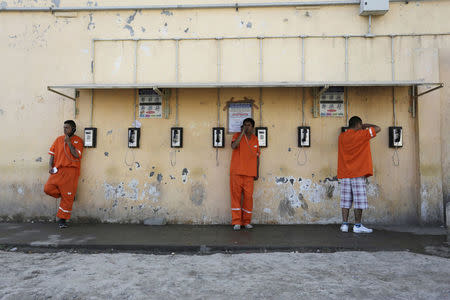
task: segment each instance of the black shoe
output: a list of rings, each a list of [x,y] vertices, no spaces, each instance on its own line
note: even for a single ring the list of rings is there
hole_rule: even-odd
[[[68,226],[65,219],[60,219],[58,223],[60,229],[61,228],[67,228]]]

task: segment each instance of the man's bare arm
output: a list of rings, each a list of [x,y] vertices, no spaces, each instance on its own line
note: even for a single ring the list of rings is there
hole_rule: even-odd
[[[371,127],[373,127],[376,133],[379,133],[381,130],[379,126],[372,124],[364,124],[362,125],[363,129],[367,129]]]
[[[238,138],[233,142],[231,144],[232,149],[236,149],[239,145],[242,138],[244,134],[244,130],[243,130]]]
[[[66,134],[65,142],[68,146],[72,155],[76,158],[79,158],[79,154],[77,150],[73,145],[70,140],[70,139]]]
[[[53,173],[51,171],[53,167],[54,161],[54,156],[52,155],[50,155],[49,164],[49,173]]]

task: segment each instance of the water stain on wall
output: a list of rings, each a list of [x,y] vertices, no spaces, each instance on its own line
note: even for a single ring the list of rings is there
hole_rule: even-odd
[[[203,202],[205,198],[205,189],[202,183],[194,183],[193,185],[192,183],[190,194],[190,199],[194,205],[198,206],[202,205]]]
[[[278,208],[280,216],[283,217],[293,217],[295,214],[295,209],[292,207],[290,202],[289,199],[285,198],[286,199],[281,200]]]

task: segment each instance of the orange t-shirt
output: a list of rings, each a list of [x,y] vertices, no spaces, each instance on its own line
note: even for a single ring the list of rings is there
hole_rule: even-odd
[[[242,175],[255,177],[257,174],[257,158],[260,154],[260,151],[257,137],[252,134],[251,138],[247,139],[246,135],[244,134],[237,148],[233,149],[230,170],[230,175]],[[232,143],[239,138],[240,133],[235,133],[232,139]]]
[[[365,130],[357,130],[349,129],[345,132],[341,133],[339,137],[338,148],[338,163],[337,178],[345,178],[368,177],[373,175],[373,169],[370,145],[370,139],[376,136],[375,129],[371,127]]]
[[[65,144],[64,139],[65,141],[65,135],[60,136],[55,140],[48,153],[54,157],[54,167],[58,168],[65,167],[72,167],[80,169],[80,163],[82,155],[83,147],[83,141],[79,136],[73,135],[70,139],[71,143],[75,148],[79,155],[79,158],[76,158],[71,154],[69,146]]]

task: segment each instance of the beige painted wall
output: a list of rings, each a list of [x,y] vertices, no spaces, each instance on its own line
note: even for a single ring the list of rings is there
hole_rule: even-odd
[[[53,219],[57,202],[41,192],[47,177],[48,147],[62,131],[62,122],[67,119],[76,119],[79,133],[90,124],[91,92],[83,89],[75,107],[73,101],[46,91],[46,86],[75,83],[134,83],[134,53],[137,53],[136,82],[175,82],[175,41],[97,41],[92,49],[92,38],[128,39],[243,36],[363,34],[367,32],[368,18],[359,16],[359,6],[345,6],[232,9],[151,11],[79,12],[68,18],[49,13],[24,13],[0,12],[1,88],[0,125],[7,130],[0,131],[0,218],[5,219]],[[133,121],[134,90],[106,90],[94,92],[93,125],[98,127],[98,148],[85,150],[74,217],[114,222],[137,222],[154,215],[164,215],[171,223],[226,223],[230,221],[229,206],[228,169],[231,152],[227,135],[227,147],[216,152],[211,146],[211,127],[217,126],[217,89],[180,89],[179,94],[179,125],[185,128],[185,147],[175,152],[169,146],[169,128],[175,124],[175,100],[172,92],[169,119],[142,120],[141,149],[129,150],[126,146],[126,130]],[[336,175],[337,134],[346,121],[342,118],[312,118],[312,90],[306,89],[305,122],[312,127],[312,147],[299,154],[296,145],[296,128],[301,122],[301,88],[264,88],[263,92],[262,125],[269,127],[269,147],[263,151],[260,179],[255,186],[255,223],[319,223],[340,222],[337,182],[328,180]],[[365,120],[379,124],[384,129],[372,143],[375,176],[369,179],[370,208],[365,217],[369,223],[389,223],[441,222],[442,216],[431,211],[424,214],[420,209],[422,204],[419,156],[433,150],[433,145],[421,141],[416,120],[409,113],[411,102],[408,88],[395,88],[398,124],[404,127],[404,146],[399,152],[400,165],[396,168],[392,163],[393,150],[387,147],[387,127],[393,124],[391,88],[348,88],[349,115],[358,114]],[[180,41],[179,80],[183,82],[215,82],[219,77],[223,82],[270,81],[297,81],[301,79],[301,39],[263,39],[263,78],[259,77],[259,39],[236,40]],[[437,75],[437,81],[449,82],[445,66],[449,64],[450,39],[447,35],[394,38],[395,80],[412,80],[424,78],[430,72]],[[450,1],[428,1],[411,3],[391,3],[387,15],[373,17],[372,30],[374,34],[425,33],[446,33]],[[349,80],[391,80],[391,38],[349,38]],[[449,194],[448,129],[448,89],[431,93],[419,100],[429,111],[421,116],[424,122],[438,128],[433,136],[440,144],[439,158],[423,156],[442,165],[442,172],[430,174],[433,181],[440,180],[441,191],[430,195],[435,210]],[[305,80],[345,80],[345,38],[305,38]],[[416,58],[417,48],[439,53],[437,66],[420,71]],[[77,1],[3,1],[2,6],[77,6]],[[221,102],[245,96],[258,99],[259,89],[221,89]],[[133,5],[138,1],[98,1],[98,5]],[[225,126],[226,113],[220,109],[221,126]],[[95,56],[95,74],[91,73],[91,59]],[[218,54],[221,60],[220,73],[216,72]],[[259,110],[253,114],[259,125]],[[184,168],[190,173],[183,177]]]

